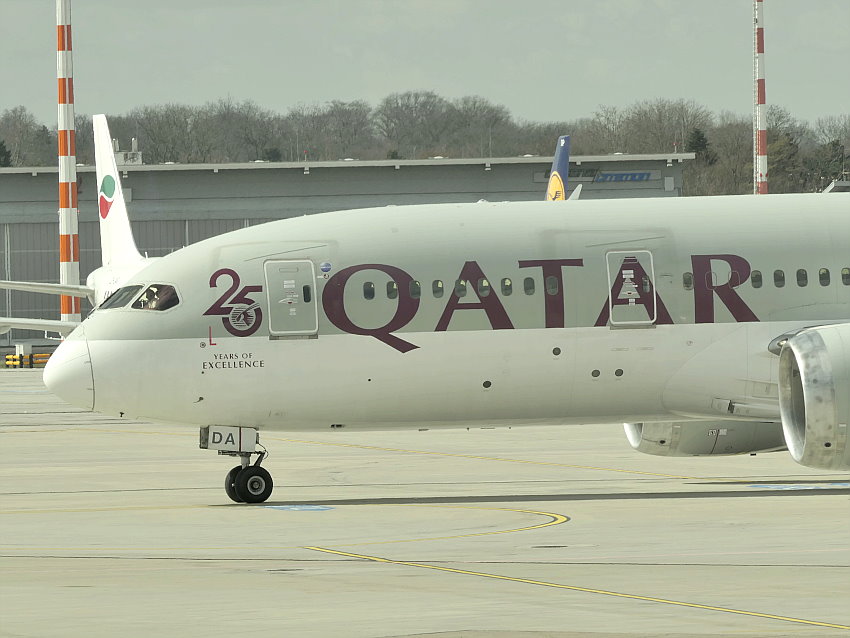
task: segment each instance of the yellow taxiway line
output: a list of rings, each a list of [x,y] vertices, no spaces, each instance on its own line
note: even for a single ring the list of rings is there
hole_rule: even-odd
[[[845,625],[815,621],[772,614],[748,611],[716,606],[637,595],[549,582],[453,568],[418,562],[399,561],[380,557],[341,551],[317,546],[307,546],[303,549],[375,562],[419,568],[499,580],[594,594],[704,610],[720,612],[787,622],[835,629],[850,630],[850,625]]]

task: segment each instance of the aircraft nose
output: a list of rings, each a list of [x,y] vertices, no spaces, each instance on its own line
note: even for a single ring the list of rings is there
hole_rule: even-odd
[[[43,380],[48,389],[54,394],[71,404],[89,410],[93,410],[94,396],[94,386],[92,369],[88,345],[82,328],[78,328],[67,339],[62,342],[50,358],[44,370]]]

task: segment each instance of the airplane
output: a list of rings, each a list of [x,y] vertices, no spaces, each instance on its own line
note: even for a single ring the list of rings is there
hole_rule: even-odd
[[[582,184],[578,184],[572,193],[567,198],[567,191],[569,168],[570,146],[570,136],[566,135],[562,135],[557,140],[555,153],[545,196],[545,201],[560,201],[568,199],[572,200],[579,199],[582,187]]]
[[[231,232],[182,248],[135,273],[60,344],[43,371],[49,390],[73,405],[115,416],[200,427],[200,447],[240,459],[225,477],[225,494],[235,502],[262,503],[274,488],[258,433],[269,431],[378,430],[623,423],[628,443],[638,451],[663,456],[707,456],[787,450],[795,461],[811,468],[850,470],[850,252],[850,194],[787,195],[445,204],[347,210],[276,221]]]
[[[93,115],[97,183],[99,187],[98,205],[102,266],[89,273],[85,285],[76,285],[41,282],[11,281],[0,280],[0,289],[4,289],[88,298],[94,307],[99,305],[117,289],[123,282],[157,258],[144,257],[139,253],[133,237],[114,154],[108,124],[104,115]],[[79,323],[66,321],[9,317],[0,317],[0,334],[16,329],[41,330],[66,336],[76,328]]]

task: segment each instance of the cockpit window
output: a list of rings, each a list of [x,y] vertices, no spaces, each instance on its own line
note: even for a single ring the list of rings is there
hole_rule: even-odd
[[[179,303],[179,299],[173,286],[162,284],[151,284],[131,306],[134,309],[162,311],[174,307]]]
[[[133,285],[120,288],[114,292],[102,302],[98,308],[103,309],[115,308],[122,307],[128,304],[131,300],[135,298],[137,294],[142,287],[141,285]]]

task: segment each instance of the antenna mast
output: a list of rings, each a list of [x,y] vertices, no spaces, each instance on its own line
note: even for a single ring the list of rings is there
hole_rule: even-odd
[[[754,0],[753,7],[754,37],[754,100],[753,123],[753,180],[754,194],[768,194],[767,139],[767,123],[764,68],[764,39],[763,0]]]
[[[76,285],[80,284],[77,185],[76,170],[75,125],[70,0],[56,0],[57,36],[58,123],[59,216],[60,283]],[[62,295],[60,299],[60,318],[64,321],[81,321],[80,298]]]

